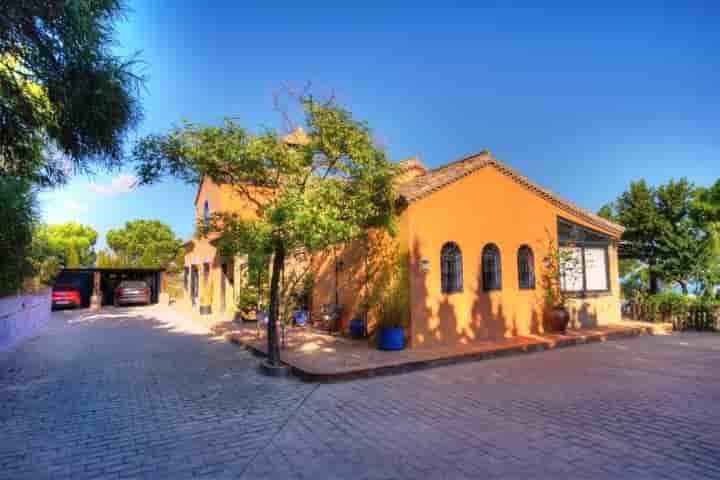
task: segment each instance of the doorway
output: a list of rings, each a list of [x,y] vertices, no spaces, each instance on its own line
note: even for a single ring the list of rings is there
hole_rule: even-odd
[[[227,271],[228,267],[227,263],[222,263],[221,266],[220,294],[220,311],[225,313],[226,307],[226,295]]]
[[[191,266],[190,279],[190,284],[191,302],[193,307],[197,306],[198,294],[199,293],[198,282],[199,278],[198,269],[196,265]]]

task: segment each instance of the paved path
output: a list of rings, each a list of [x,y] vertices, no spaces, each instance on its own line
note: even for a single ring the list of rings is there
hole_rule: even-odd
[[[345,478],[380,479],[403,478],[619,478],[720,479],[720,334],[692,334],[639,338],[439,368],[402,375],[320,386],[289,379],[267,379],[256,372],[257,359],[158,307],[110,310],[102,315],[58,311],[39,337],[0,357],[0,479],[87,478]]]

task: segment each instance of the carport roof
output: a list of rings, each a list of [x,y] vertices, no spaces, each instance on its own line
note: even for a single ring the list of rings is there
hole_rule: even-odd
[[[109,273],[126,272],[151,273],[160,272],[167,270],[163,267],[148,268],[124,267],[71,267],[69,268],[62,268],[61,271],[70,272],[105,272]]]

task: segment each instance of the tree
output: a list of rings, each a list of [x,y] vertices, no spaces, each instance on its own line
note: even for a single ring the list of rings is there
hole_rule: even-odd
[[[91,226],[72,221],[61,224],[39,225],[35,233],[35,237],[41,238],[47,243],[52,255],[58,258],[64,266],[68,267],[91,266],[95,261],[95,254],[94,247],[97,241],[98,233]]]
[[[169,226],[157,220],[144,220],[140,219],[125,223],[123,228],[107,231],[106,241],[112,252],[110,256],[116,258],[108,260],[116,266],[137,267],[167,267],[174,263],[182,266],[184,252],[181,240],[177,237]]]
[[[629,189],[614,202],[603,207],[600,212],[605,217],[621,223],[626,229],[622,237],[625,249],[634,260],[626,261],[621,266],[621,275],[625,276],[646,267],[650,293],[657,293],[659,289],[658,280],[677,284],[687,293],[689,283],[699,280],[707,271],[714,257],[712,248],[714,236],[708,218],[710,207],[703,211],[698,202],[698,189],[685,179],[671,181],[654,189],[643,180],[631,183]],[[641,277],[636,275],[631,281],[637,283]]]
[[[720,180],[717,180],[713,185],[707,188],[699,188],[696,193],[695,208],[695,213],[700,219],[700,221],[707,225],[707,230],[710,237],[711,248],[711,255],[708,267],[699,280],[703,287],[704,293],[712,293],[712,291],[720,282]]]
[[[123,261],[107,249],[104,249],[99,252],[98,253],[96,262],[96,266],[100,268],[117,268],[123,266]]]
[[[0,176],[0,202],[2,206],[0,210],[0,264],[0,296],[6,295],[16,291],[21,287],[24,280],[33,274],[33,266],[30,259],[33,231],[38,219],[36,197],[31,185],[26,181]]]
[[[695,187],[685,179],[676,181],[672,180],[665,184],[658,187],[656,191],[657,205],[661,221],[660,235],[657,242],[659,261],[657,266],[661,276],[665,281],[677,283],[684,293],[688,293],[688,283],[693,279],[699,278],[708,266],[711,256],[711,241],[707,227],[701,216],[695,212]]]
[[[188,123],[164,135],[152,135],[141,140],[133,151],[138,163],[137,173],[143,184],[151,183],[169,174],[195,183],[205,175],[217,183],[231,184],[254,208],[254,216],[214,215],[211,230],[218,233],[221,247],[232,252],[273,254],[269,294],[268,361],[272,366],[278,363],[277,321],[279,306],[279,283],[288,253],[300,249],[310,253],[355,239],[369,227],[393,232],[394,206],[393,182],[395,168],[383,151],[374,144],[367,125],[352,118],[352,114],[331,100],[319,102],[309,96],[298,96],[298,101],[304,112],[306,133],[302,142],[288,142],[272,129],[255,136],[229,119],[220,127],[208,127]]]
[[[655,199],[655,191],[643,180],[631,182],[628,190],[623,193],[614,203],[604,206],[601,211],[605,217],[616,221],[626,227],[622,237],[625,247],[631,257],[640,261],[647,265],[650,284],[649,288],[652,293],[656,293],[659,289],[656,263],[658,259],[657,244],[660,231],[660,218]]]
[[[5,0],[0,15],[0,175],[18,176],[45,185],[61,184],[68,176],[67,160],[76,171],[89,172],[94,164],[112,168],[121,162],[123,137],[139,121],[141,114],[138,98],[143,79],[136,72],[137,60],[120,58],[111,52],[114,34],[113,23],[122,17],[125,9],[121,0]]]

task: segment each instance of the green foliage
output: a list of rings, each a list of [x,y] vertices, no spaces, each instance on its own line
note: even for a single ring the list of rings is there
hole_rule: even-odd
[[[541,283],[543,290],[543,296],[546,304],[550,307],[563,307],[567,304],[568,297],[562,286],[562,276],[563,272],[576,272],[581,266],[577,257],[568,249],[562,248],[557,245],[551,233],[547,230],[546,253],[542,260],[543,264],[543,270],[541,276]]]
[[[92,266],[95,261],[95,254],[94,247],[97,241],[98,233],[90,226],[81,224],[77,222],[67,222],[62,224],[41,225],[36,229],[35,237],[46,244],[48,250],[47,254],[58,258],[63,265],[67,267]]]
[[[614,210],[614,206],[610,203],[611,204],[606,204],[601,207],[597,212],[598,216],[599,216],[608,220],[614,221],[616,220]]]
[[[76,249],[69,248],[66,255],[65,266],[69,268],[76,268],[81,266],[80,259]]]
[[[635,260],[647,268],[647,279],[658,278],[669,284],[679,285],[686,293],[691,282],[698,283],[708,290],[720,279],[720,238],[718,224],[720,216],[720,188],[717,184],[709,189],[697,188],[685,179],[672,180],[656,188],[651,187],[643,180],[631,183],[629,189],[614,202],[603,207],[602,215],[622,224],[626,229],[622,237],[624,248]],[[639,267],[635,263],[626,261],[621,267],[622,276]],[[633,284],[639,280],[635,276]]]
[[[635,301],[640,310],[643,319],[649,321],[672,322],[675,328],[680,330],[691,328],[702,330],[715,328],[720,317],[720,299],[707,296],[694,297],[671,291],[666,291],[653,295],[641,295]]]
[[[34,271],[31,259],[33,232],[38,219],[35,193],[28,182],[21,180],[0,176],[0,226],[0,283],[0,296],[13,293],[20,289],[24,281],[33,275]]]
[[[643,302],[653,311],[658,312],[671,312],[677,314],[686,312],[694,302],[689,296],[673,291],[665,291],[660,293],[652,295],[648,295]]]
[[[647,293],[649,280],[647,267],[643,266],[639,266],[635,269],[628,272],[624,275],[621,272],[621,290],[622,298],[629,300],[635,299]]]
[[[720,285],[720,179],[708,188],[699,188],[696,193],[695,212],[700,221],[707,225],[707,229],[709,236],[711,255],[706,269],[701,274],[697,280],[702,286],[704,292],[711,292],[714,287]]]
[[[378,313],[378,328],[408,327],[410,316],[410,290],[409,259],[408,254],[398,254],[395,258],[393,262],[388,265],[389,268],[384,276],[380,280],[379,284],[384,286],[378,290],[379,298],[377,303]]]
[[[97,255],[96,266],[103,268],[118,268],[123,266],[123,263],[121,259],[108,250],[105,249],[100,251]]]
[[[238,297],[236,301],[237,310],[246,318],[251,318],[253,314],[256,310],[267,310],[267,298],[269,275],[270,256],[262,252],[253,252],[247,256],[247,262],[244,267],[245,271],[245,275],[240,285]]]
[[[311,252],[353,240],[368,228],[394,231],[394,199],[393,184],[396,168],[374,143],[367,125],[352,118],[350,112],[331,102],[317,102],[309,96],[298,99],[305,115],[306,142],[287,143],[277,132],[270,130],[254,136],[230,119],[218,128],[187,123],[165,135],[151,135],[139,141],[133,152],[137,162],[137,173],[143,184],[152,183],[168,175],[195,182],[206,176],[219,184],[231,184],[254,208],[253,215],[215,215],[211,231],[218,232],[223,250],[238,254],[257,252],[273,253],[274,263],[270,288],[270,318],[269,327],[272,338],[278,315],[280,273],[285,263],[285,255],[298,249]],[[274,359],[276,354],[269,351],[269,356]]]
[[[105,257],[102,261],[111,263],[115,266],[136,267],[170,267],[183,265],[184,252],[181,240],[177,237],[169,226],[157,220],[136,220],[125,223],[124,228],[108,230],[106,237],[106,241],[112,252]]]
[[[287,252],[299,246],[313,251],[356,238],[366,227],[392,228],[394,197],[391,184],[396,169],[387,159],[384,152],[376,147],[365,124],[353,120],[349,112],[335,105],[303,99],[309,142],[304,145],[287,145],[275,131],[267,131],[259,135],[252,135],[229,119],[220,127],[204,127],[188,123],[166,135],[145,137],[137,145],[134,154],[139,163],[137,172],[143,184],[151,183],[169,174],[193,182],[207,175],[217,183],[230,183],[255,206],[257,218],[251,219],[227,215],[218,222],[230,245],[241,251],[263,249],[273,251],[275,245],[282,244]]]
[[[69,171],[62,162],[69,158],[75,170],[87,171],[95,164],[112,168],[121,162],[123,139],[128,130],[136,125],[141,116],[138,98],[142,78],[135,72],[137,61],[123,59],[113,54],[111,49],[114,33],[113,22],[121,18],[124,10],[120,0],[5,0],[0,17],[0,175],[21,177],[46,186],[65,182]]]

